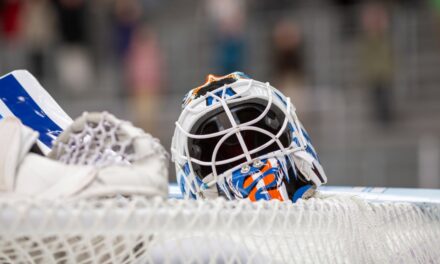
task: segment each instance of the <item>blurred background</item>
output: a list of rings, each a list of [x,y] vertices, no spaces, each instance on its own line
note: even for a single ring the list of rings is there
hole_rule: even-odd
[[[0,0],[0,76],[14,69],[27,69],[32,72],[72,118],[86,111],[109,111],[142,127],[158,138],[169,149],[182,98],[186,91],[203,83],[207,74],[224,74],[235,71],[243,71],[255,79],[269,82],[291,97],[298,110],[298,115],[311,135],[327,174],[331,185],[354,185],[440,188],[440,0],[385,0],[379,1],[333,0],[185,0]],[[170,166],[171,180],[175,180],[174,167]]]

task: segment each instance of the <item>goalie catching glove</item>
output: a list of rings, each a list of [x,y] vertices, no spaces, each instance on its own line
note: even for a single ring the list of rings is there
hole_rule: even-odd
[[[38,133],[25,126],[16,117],[8,117],[0,121],[0,187],[0,192],[22,195],[31,195],[45,198],[70,197],[103,197],[119,195],[144,195],[149,197],[156,196],[166,197],[168,193],[168,155],[157,139],[126,122],[122,121],[107,113],[85,113],[61,134],[55,142],[52,150],[47,157],[35,153],[35,144],[38,137]]]

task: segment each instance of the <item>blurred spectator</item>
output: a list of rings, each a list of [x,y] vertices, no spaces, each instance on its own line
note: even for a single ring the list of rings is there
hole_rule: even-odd
[[[134,32],[132,40],[127,53],[126,62],[126,74],[129,87],[131,104],[133,111],[132,115],[136,124],[152,134],[158,133],[156,125],[157,121],[157,115],[160,115],[157,110],[160,105],[160,97],[163,84],[162,82],[164,73],[163,60],[157,37],[155,31],[150,27],[146,25],[140,25]]]
[[[245,1],[231,0],[225,0],[221,1],[211,0],[207,0],[207,6],[208,12],[213,23],[214,31],[219,33],[215,35],[215,55],[216,53],[215,64],[219,71],[219,74],[225,74],[237,71],[243,71],[245,47],[244,36],[243,31],[246,18],[245,5]]]
[[[70,44],[77,44],[84,45],[86,41],[86,0],[55,0],[56,5],[58,13],[58,23],[61,37],[63,42]]]
[[[241,35],[229,34],[225,32],[220,34],[217,41],[217,63],[216,63],[221,75],[237,71],[243,71],[244,47],[244,41]]]
[[[58,75],[60,79],[61,86],[76,94],[80,94],[92,87],[93,75],[94,75],[91,61],[91,57],[87,49],[87,36],[86,32],[87,4],[86,0],[56,0],[55,3],[57,8],[59,31],[61,38],[61,45],[58,50],[57,59],[57,65]]]
[[[273,49],[275,76],[282,82],[287,79],[290,79],[295,85],[293,86],[299,86],[303,81],[304,65],[302,36],[300,30],[296,24],[286,20],[282,20],[276,24],[273,37]]]
[[[119,58],[124,58],[130,46],[130,42],[132,38],[133,33],[136,27],[139,23],[139,20],[142,14],[140,2],[135,0],[115,0],[114,13],[114,24],[115,36],[116,48],[117,54]]]
[[[341,30],[342,36],[348,38],[353,37],[358,30],[358,26],[357,15],[358,14],[357,5],[362,2],[359,0],[333,0],[335,6],[338,10],[341,20]]]
[[[2,0],[0,3],[0,35],[3,39],[0,42],[0,68],[5,68],[1,71],[10,71],[16,68],[22,68],[25,64],[25,59],[22,42],[22,33],[23,27],[22,23],[23,13],[23,0]]]
[[[435,20],[435,24],[437,36],[436,37],[439,46],[440,44],[440,0],[431,0],[430,2],[431,10],[433,11],[433,15]]]
[[[102,72],[111,67],[114,63],[113,59],[115,54],[114,46],[108,44],[113,43],[114,32],[112,30],[114,3],[108,0],[94,0],[89,2],[89,9],[87,13],[89,14],[89,20],[88,32],[93,32],[93,34],[88,33],[90,44],[90,49],[94,57],[94,65],[97,69],[98,72]]]
[[[249,1],[248,5],[256,11],[256,12],[260,12],[264,14],[266,14],[269,12],[284,12],[292,10],[292,8],[296,8],[302,4],[304,4],[300,1],[282,0],[272,1],[274,0],[260,0],[258,1]]]
[[[376,118],[383,124],[388,124],[393,118],[393,99],[392,92],[393,68],[392,46],[388,30],[389,24],[389,18],[386,8],[380,3],[373,2],[365,5],[362,11],[362,18],[363,34],[361,38],[361,65],[365,83],[370,90],[373,102],[372,107],[374,110]]]
[[[0,2],[0,15],[1,31],[3,38],[8,41],[13,41],[18,39],[20,35],[22,27],[21,22],[21,17],[23,9],[23,1],[19,0],[4,0]]]
[[[54,28],[56,24],[54,10],[49,0],[34,0],[30,1],[26,1],[24,16],[27,18],[23,21],[24,25],[25,42],[27,46],[30,62],[30,71],[39,79],[44,79],[48,56],[46,56],[53,44],[55,36]]]
[[[304,89],[304,51],[302,35],[300,29],[294,22],[287,20],[281,20],[275,25],[273,37],[273,62],[274,76],[276,81],[276,85],[293,100],[298,110],[299,109],[306,109],[308,98]]]

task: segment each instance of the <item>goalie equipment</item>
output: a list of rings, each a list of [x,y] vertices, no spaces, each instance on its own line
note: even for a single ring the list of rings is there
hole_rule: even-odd
[[[16,118],[10,117],[0,121],[0,139],[3,147],[0,151],[0,182],[1,191],[11,194],[20,195],[30,195],[44,198],[95,197],[104,197],[120,195],[143,195],[148,197],[157,196],[166,197],[168,192],[168,173],[167,169],[168,159],[166,152],[157,139],[126,122],[122,121],[107,113],[85,113],[61,134],[54,144],[53,149],[48,157],[28,152],[37,139],[39,135],[25,126]]]
[[[268,83],[262,83],[251,79],[242,73],[237,72],[222,77],[210,76],[205,84],[190,91],[186,96],[182,106],[183,110],[177,122],[172,144],[172,153],[176,168],[177,179],[184,196],[194,198],[212,198],[223,196],[229,199],[268,200],[273,199],[294,201],[312,196],[316,188],[328,181],[308,135],[295,114],[295,108],[288,98]]]
[[[51,96],[41,85],[38,81],[32,74],[25,70],[17,70],[0,77],[0,120],[3,117],[14,116],[18,118],[25,126],[29,127],[39,133],[39,137],[37,143],[39,149],[46,155],[51,149],[53,140],[67,127],[72,123],[72,120]]]

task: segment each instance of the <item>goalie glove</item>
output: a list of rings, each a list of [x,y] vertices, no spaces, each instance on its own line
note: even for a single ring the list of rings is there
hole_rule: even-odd
[[[31,132],[16,119],[10,119],[0,122],[0,135],[2,139],[12,135],[18,139],[7,141],[7,152],[3,152],[3,156],[14,153],[16,163],[5,160],[0,176],[2,190],[11,193],[49,198],[64,197],[99,197],[123,195],[167,196],[168,173],[167,168],[168,158],[166,152],[156,139],[145,133],[140,129],[133,127],[130,123],[122,121],[107,113],[86,113],[61,134],[48,158],[32,153],[28,153],[30,142],[35,143],[36,137],[35,132]]]

